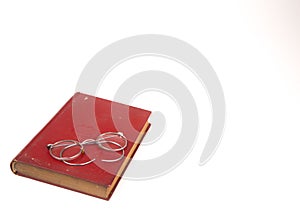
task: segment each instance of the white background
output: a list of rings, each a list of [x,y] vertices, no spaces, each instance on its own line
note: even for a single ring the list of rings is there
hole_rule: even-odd
[[[299,123],[300,117],[299,68],[300,4],[297,0],[241,1],[151,1],[52,1],[46,4],[39,1],[0,1],[0,66],[1,106],[0,181],[1,207],[7,210],[42,211],[112,211],[129,210],[133,211],[180,210],[207,211],[299,211],[300,180],[299,165],[300,160]],[[175,170],[161,177],[145,181],[134,181],[122,180],[110,201],[106,201],[13,175],[8,166],[13,158],[47,122],[73,93],[80,74],[87,62],[100,50],[111,43],[126,37],[146,33],[152,33],[169,35],[185,41],[197,48],[211,63],[220,79],[225,93],[227,110],[226,115],[226,127],[221,144],[213,158],[205,166],[198,166],[198,161],[208,133],[211,116],[209,112],[209,103],[201,84],[198,92],[190,86],[199,104],[200,129],[197,144],[187,159]],[[173,124],[178,119],[177,108],[169,105],[173,102],[154,93],[139,96],[133,104],[153,110],[157,109],[162,111],[169,107],[176,112],[172,121],[172,115],[166,114],[167,123],[166,134],[171,132],[173,128],[180,127],[180,123]],[[142,146],[136,157],[158,156],[155,148]],[[122,79],[116,78],[111,88],[105,86],[98,96],[110,98],[115,87]],[[166,104],[152,104],[151,94],[163,99]],[[169,66],[165,64],[161,69],[170,73]],[[187,80],[188,76],[183,76],[181,80]],[[154,145],[159,146],[159,140]]]

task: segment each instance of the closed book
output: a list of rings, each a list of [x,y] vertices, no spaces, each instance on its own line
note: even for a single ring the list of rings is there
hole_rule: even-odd
[[[150,125],[148,121],[151,112],[146,110],[111,101],[81,93],[76,93],[71,98],[46,125],[11,162],[11,169],[15,174],[51,184],[107,200],[110,198],[125,170],[137,149],[144,135],[147,131]],[[82,164],[91,160],[94,162],[84,165],[70,165],[51,156],[49,149],[49,145],[54,144],[59,141],[68,140],[83,142],[89,139],[94,140],[101,134],[109,132],[121,132],[127,140],[127,146],[121,151],[115,152],[106,150],[112,148],[116,148],[113,143],[102,143],[106,148],[99,148],[98,144],[90,145],[71,145],[59,153],[52,151],[58,157],[63,158],[82,147],[84,148],[79,157],[66,161],[75,164]],[[116,144],[120,140],[115,140]],[[115,157],[119,159],[114,161]],[[60,147],[65,148],[66,146]]]

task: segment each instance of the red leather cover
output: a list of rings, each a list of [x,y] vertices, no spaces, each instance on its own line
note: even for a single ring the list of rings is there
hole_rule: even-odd
[[[123,132],[128,140],[128,145],[125,149],[125,156],[127,155],[143,128],[147,122],[151,112],[149,111],[122,104],[80,93],[76,93],[61,109],[50,121],[15,158],[16,161],[29,164],[33,166],[78,178],[107,187],[112,184],[116,174],[120,168],[125,158],[117,162],[109,163],[102,162],[101,159],[108,159],[116,157],[109,152],[101,149],[95,146],[90,146],[85,149],[85,153],[73,162],[83,162],[88,161],[93,158],[97,158],[95,162],[91,164],[83,166],[70,166],[65,164],[61,161],[56,160],[50,156],[47,148],[47,144],[54,143],[59,140],[70,139],[82,141],[89,138],[95,139],[100,133],[109,132]]]

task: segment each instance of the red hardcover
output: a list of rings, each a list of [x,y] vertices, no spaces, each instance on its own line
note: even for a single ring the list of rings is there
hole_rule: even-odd
[[[11,164],[12,171],[16,174],[59,186],[108,200],[111,196],[130,160],[135,152],[142,137],[149,127],[148,120],[151,112],[146,110],[107,100],[81,93],[76,93],[59,111],[49,122],[14,159]],[[47,144],[52,144],[59,140],[68,139],[83,141],[90,138],[95,139],[101,133],[107,132],[122,132],[128,140],[128,144],[125,150],[125,156],[120,161],[108,163],[101,161],[101,159],[114,158],[116,153],[105,151],[94,145],[86,147],[84,154],[74,162],[84,162],[94,158],[96,159],[93,163],[83,166],[71,166],[64,163],[51,157],[47,148]],[[97,194],[99,187],[107,189]]]

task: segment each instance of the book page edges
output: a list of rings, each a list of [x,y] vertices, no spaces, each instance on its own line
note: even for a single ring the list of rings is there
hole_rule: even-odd
[[[112,182],[108,187],[87,181],[83,179],[77,178],[38,167],[19,161],[15,159],[11,162],[10,166],[13,173],[19,175],[37,180],[69,189],[90,195],[108,200],[126,168],[140,143],[143,137],[149,126],[149,122],[146,122],[129,152],[126,157],[119,170]]]
[[[139,134],[133,146],[130,150],[120,168],[111,185],[108,187],[107,192],[107,197],[109,197],[111,192],[113,191],[116,185],[123,174],[125,170],[133,156],[136,150],[148,129],[150,125],[149,122],[146,122],[146,123]]]

